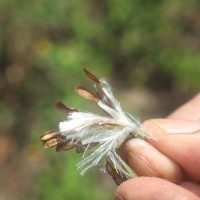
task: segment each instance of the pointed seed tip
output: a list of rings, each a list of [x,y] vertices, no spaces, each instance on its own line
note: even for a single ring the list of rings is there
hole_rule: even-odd
[[[99,84],[101,82],[99,80],[95,75],[85,68],[83,70],[87,76],[89,78],[95,82]]]
[[[58,101],[55,101],[55,104],[54,104],[58,110],[66,114],[69,114],[71,112],[77,112],[78,110],[74,108],[71,108],[60,101],[56,100]]]

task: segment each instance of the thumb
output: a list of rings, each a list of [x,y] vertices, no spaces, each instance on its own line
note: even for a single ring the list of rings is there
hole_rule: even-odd
[[[156,119],[154,120],[149,120],[143,123],[143,128],[147,135],[152,135],[156,138],[147,137],[148,142],[156,148],[161,152],[173,160],[181,166],[185,172],[187,176],[193,179],[193,180],[200,181],[200,144],[200,121],[183,120],[161,119]]]

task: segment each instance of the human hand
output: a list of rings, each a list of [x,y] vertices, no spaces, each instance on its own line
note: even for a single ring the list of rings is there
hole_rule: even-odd
[[[131,139],[124,144],[122,148],[122,156],[129,165],[140,177],[131,179],[121,184],[116,190],[115,199],[132,200],[136,199],[139,200],[178,200],[183,199],[200,200],[200,120],[199,122],[200,114],[200,94],[194,98],[171,114],[167,119],[161,119],[149,120],[143,123],[143,129],[148,134],[152,134],[156,138],[148,137],[147,135],[147,142],[139,139]]]

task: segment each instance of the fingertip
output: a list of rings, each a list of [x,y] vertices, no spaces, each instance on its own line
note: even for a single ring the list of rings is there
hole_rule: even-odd
[[[156,142],[160,139],[159,138],[164,136],[165,134],[166,136],[166,131],[163,129],[159,127],[159,120],[165,120],[163,119],[149,119],[151,120],[147,120],[142,123],[142,127],[141,128],[144,133],[145,137],[146,140],[149,141]]]
[[[183,174],[182,176],[182,171],[178,165],[173,161],[159,151],[153,146],[147,142],[143,140],[139,139],[130,139],[130,140],[126,142],[123,146],[123,154],[128,165],[135,171],[138,176],[149,176],[163,178],[173,181],[178,181],[182,180]]]
[[[186,175],[196,181],[200,181],[200,170],[199,172],[200,163],[199,159],[200,153],[200,148],[199,144],[200,138],[200,122],[196,120],[183,120],[161,119],[155,119],[146,121],[143,125],[146,129],[146,131],[151,131],[158,140],[154,140],[150,138],[146,137],[147,141],[153,146],[169,158],[178,164],[183,170]]]
[[[157,200],[161,200],[166,199],[164,200],[169,200],[174,199],[172,200],[188,199],[199,200],[199,199],[196,195],[177,185],[162,179],[150,177],[140,177],[132,179],[131,179],[121,184],[117,189],[115,195],[116,199],[130,200],[139,199]]]

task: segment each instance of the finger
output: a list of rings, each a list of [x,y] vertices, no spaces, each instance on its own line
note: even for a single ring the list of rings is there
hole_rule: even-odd
[[[156,120],[151,120],[147,121],[143,124],[144,130],[149,131],[158,139],[152,139],[151,137],[147,137],[148,142],[158,149],[161,152],[179,164],[184,170],[187,175],[194,180],[200,181],[200,144],[199,146],[200,140],[200,131],[197,131],[200,121],[185,121],[176,120],[176,125],[173,120],[166,120],[158,119]],[[186,129],[190,134],[183,133]],[[178,127],[182,127],[181,131]],[[177,132],[180,131],[180,134]],[[193,131],[197,132],[192,133]]]
[[[179,185],[182,187],[190,191],[199,197],[200,197],[200,185],[196,183],[190,182],[183,182]]]
[[[158,177],[166,179],[173,181],[180,181],[183,177],[182,171],[180,167],[174,161],[170,159],[159,151],[153,146],[147,142],[143,140],[139,139],[130,139],[130,140],[124,143],[121,150],[123,159],[124,159],[131,168],[135,171],[138,176],[151,176]]]
[[[176,200],[185,199],[200,200],[196,195],[189,191],[175,184],[162,179],[150,177],[141,177],[137,178],[131,179],[121,184],[117,189],[115,195],[115,200],[131,200],[135,199],[150,200]]]
[[[195,120],[199,120],[200,118],[200,94],[197,95],[192,99],[188,102],[184,104],[179,108],[169,115],[168,118],[174,119],[178,119]]]

